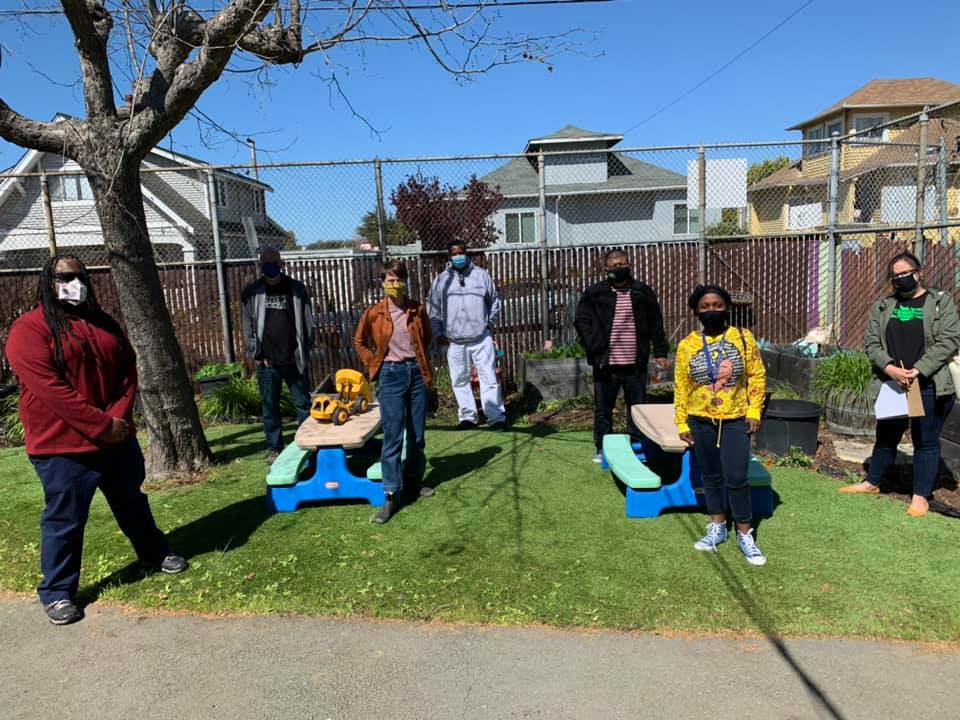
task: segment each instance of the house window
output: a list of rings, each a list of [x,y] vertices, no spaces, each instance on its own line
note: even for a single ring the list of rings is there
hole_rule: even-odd
[[[255,213],[260,214],[264,213],[264,204],[265,202],[264,191],[260,190],[255,190],[253,193],[253,209]]]
[[[85,176],[49,176],[48,184],[51,200],[55,202],[67,202],[92,201],[93,197],[89,182]]]
[[[826,129],[826,137],[829,138],[833,137],[834,134],[841,135],[843,134],[843,124],[842,120],[827,124]]]
[[[830,146],[823,143],[808,143],[803,146],[803,157],[810,157],[824,153]],[[825,136],[825,126],[820,126],[808,129],[805,133],[805,140],[822,140]]]
[[[227,207],[227,199],[226,184],[224,180],[218,179],[215,184],[216,190],[216,204],[221,207]]]
[[[536,225],[534,212],[522,212],[518,213],[505,213],[506,243],[531,243],[536,241]]]
[[[853,121],[853,128],[854,132],[867,131],[857,136],[857,140],[869,142],[882,142],[885,137],[885,133],[884,129],[874,127],[887,122],[888,117],[885,113],[880,115],[864,115],[854,116]]]
[[[699,233],[699,209],[689,209],[686,204],[676,204],[674,207],[674,226],[673,235],[682,235]]]

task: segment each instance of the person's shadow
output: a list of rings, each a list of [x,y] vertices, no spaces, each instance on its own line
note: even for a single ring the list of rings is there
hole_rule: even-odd
[[[224,552],[243,546],[249,538],[272,513],[268,509],[264,495],[258,495],[236,502],[183,525],[166,534],[173,551],[187,559],[216,551]],[[87,587],[81,588],[76,599],[82,606],[96,601],[107,588],[137,582],[159,570],[147,567],[138,561],[134,561]]]
[[[435,488],[449,481],[468,474],[485,465],[502,452],[502,448],[498,446],[487,446],[474,451],[448,456],[433,457],[428,459],[429,470],[424,481],[425,485]]]

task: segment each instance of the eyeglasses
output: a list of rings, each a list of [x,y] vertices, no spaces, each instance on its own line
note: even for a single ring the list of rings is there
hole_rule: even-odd
[[[75,272],[60,272],[53,275],[54,279],[59,282],[68,283],[76,279],[83,281],[85,281],[85,276],[83,273]]]
[[[911,276],[918,271],[912,270],[910,271],[904,272],[893,275],[893,280],[903,279]]]

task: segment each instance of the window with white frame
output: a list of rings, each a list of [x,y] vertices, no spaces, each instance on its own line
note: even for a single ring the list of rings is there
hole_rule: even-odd
[[[824,153],[829,146],[824,143],[808,143],[803,146],[803,157],[810,157]],[[822,140],[825,136],[826,129],[824,125],[810,128],[804,132],[804,140]]]
[[[674,204],[673,231],[673,235],[682,235],[699,233],[699,210],[695,208],[690,208],[685,204]]]
[[[264,212],[264,191],[260,190],[255,190],[253,194],[253,208],[254,212],[260,214]]]
[[[221,207],[227,207],[227,190],[225,181],[221,179],[217,179],[215,184],[216,190],[216,204]]]
[[[536,241],[536,216],[534,212],[510,212],[505,214],[506,243],[531,243]]]
[[[826,124],[826,138],[831,138],[834,134],[839,135],[843,134],[843,120],[839,120],[834,122]]]
[[[858,135],[856,139],[860,141],[871,142],[882,142],[885,138],[885,129],[875,127],[887,122],[889,116],[886,114],[876,114],[874,115],[857,115],[853,117],[853,128],[854,132],[866,131],[862,135]]]
[[[76,202],[93,200],[92,191],[86,176],[48,176],[48,185],[51,201],[56,202]]]

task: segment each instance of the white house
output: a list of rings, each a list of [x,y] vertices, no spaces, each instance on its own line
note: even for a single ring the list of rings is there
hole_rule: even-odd
[[[32,150],[24,154],[18,163],[0,183],[0,267],[39,267],[49,252],[48,232],[39,175],[16,176],[31,173],[77,171],[75,175],[48,175],[54,228],[58,250],[76,254],[89,263],[104,262],[102,232],[88,181],[76,163],[58,155]],[[142,164],[141,183],[148,229],[158,262],[174,262],[209,259],[214,255],[211,200],[208,196],[207,164],[198,159],[155,147]],[[213,201],[215,206],[224,258],[250,257],[258,245],[283,242],[289,234],[266,214],[266,193],[273,191],[269,185],[234,172],[215,170]]]

